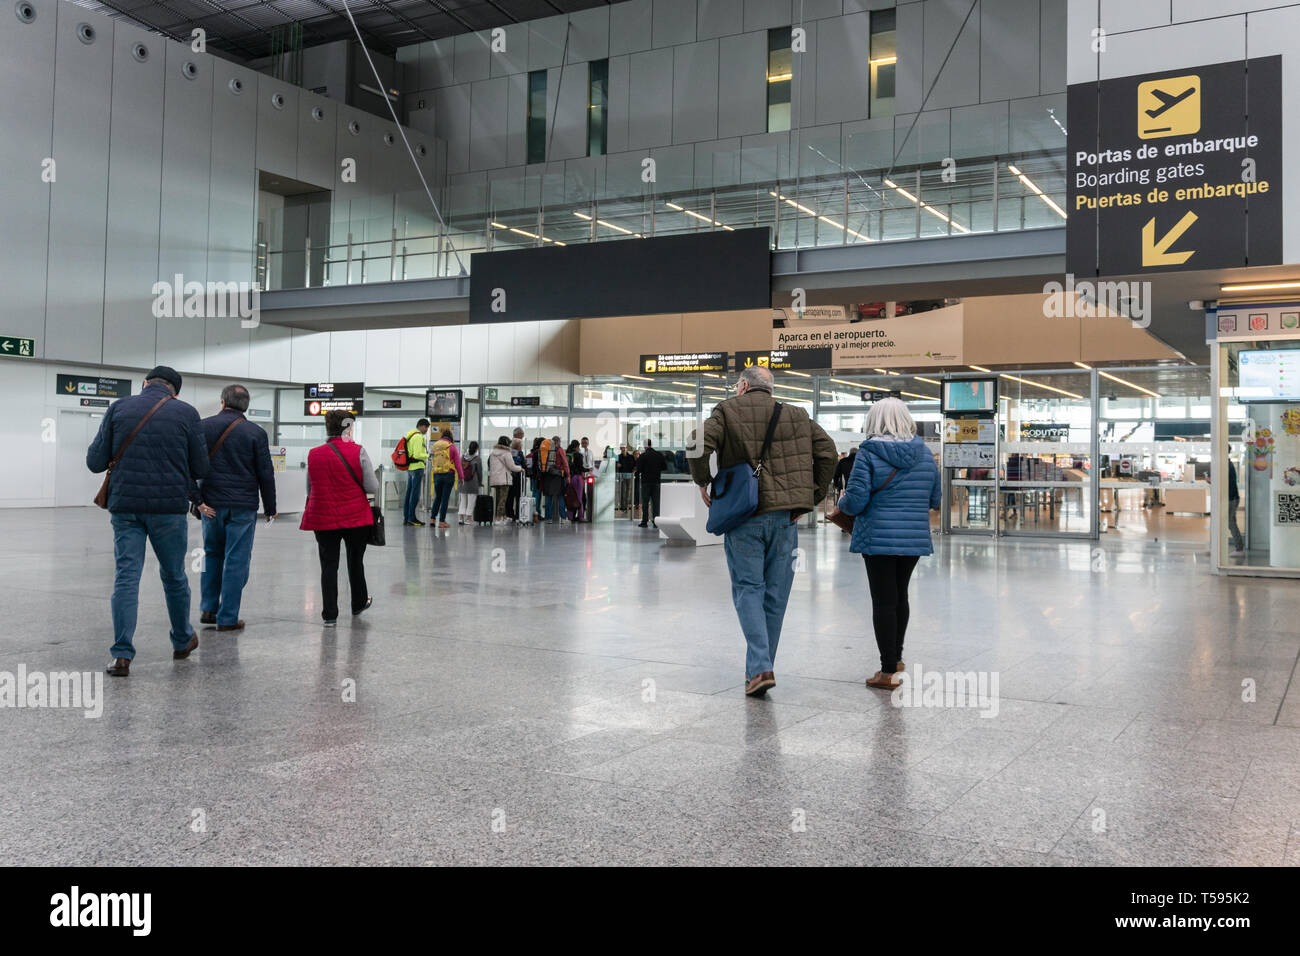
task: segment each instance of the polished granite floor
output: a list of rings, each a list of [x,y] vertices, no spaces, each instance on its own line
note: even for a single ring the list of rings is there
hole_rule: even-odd
[[[1214,577],[1197,547],[1109,537],[1098,544],[946,538],[918,570],[906,658],[909,669],[997,673],[1000,699],[996,718],[955,706],[898,708],[861,682],[875,665],[864,570],[838,531],[801,532],[801,559],[776,668],[778,685],[764,702],[742,697],[743,654],[721,549],[671,548],[627,522],[579,529],[389,529],[390,545],[366,558],[375,608],[330,630],[321,627],[314,542],[289,519],[260,529],[238,637],[207,632],[191,660],[172,662],[155,563],[147,565],[132,677],[107,680],[102,719],[71,710],[0,709],[0,861],[42,864],[1057,864],[1300,864],[1300,584]],[[0,672],[100,669],[107,662],[112,561],[108,517],[92,509],[0,511]]]

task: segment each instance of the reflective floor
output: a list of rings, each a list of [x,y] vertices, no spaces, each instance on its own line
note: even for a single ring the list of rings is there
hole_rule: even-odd
[[[155,563],[146,566],[135,662],[129,679],[105,678],[102,718],[74,709],[0,708],[0,860],[42,864],[424,863],[1183,864],[1300,864],[1300,588],[1292,581],[1213,577],[1201,546],[1107,534],[1100,543],[946,538],[919,567],[905,657],[909,674],[972,674],[987,694],[918,693],[901,707],[861,683],[877,666],[863,566],[837,530],[805,532],[773,690],[764,702],[742,697],[743,653],[721,548],[676,549],[630,524],[525,530],[389,528],[390,545],[366,556],[374,609],[322,629],[314,540],[288,520],[260,528],[238,636],[205,631],[191,660],[172,662]],[[99,670],[108,662],[112,548],[107,515],[90,509],[0,511],[0,681],[4,673]]]

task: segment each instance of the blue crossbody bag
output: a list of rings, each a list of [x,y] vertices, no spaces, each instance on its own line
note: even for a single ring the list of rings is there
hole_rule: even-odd
[[[758,507],[759,478],[772,442],[775,430],[783,405],[778,401],[774,406],[757,464],[742,462],[719,471],[712,481],[710,495],[711,501],[706,529],[710,534],[725,534],[753,516]]]

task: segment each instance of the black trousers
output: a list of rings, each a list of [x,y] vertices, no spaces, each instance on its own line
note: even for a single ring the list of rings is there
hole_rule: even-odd
[[[315,531],[321,567],[321,583],[323,598],[323,620],[330,621],[338,619],[338,570],[341,544],[346,546],[346,559],[351,597],[351,607],[354,614],[365,608],[369,596],[364,571],[364,555],[371,532],[371,526],[366,525],[352,528]]]
[[[641,485],[642,507],[642,524],[653,523],[660,513],[660,501],[661,481],[650,482],[642,480]]]
[[[873,626],[880,656],[881,671],[886,674],[894,673],[902,656],[903,645],[910,612],[908,589],[910,578],[919,560],[919,556],[881,555],[864,555],[873,609],[872,614]]]

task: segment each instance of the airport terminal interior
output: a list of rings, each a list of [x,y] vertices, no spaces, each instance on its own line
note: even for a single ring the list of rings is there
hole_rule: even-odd
[[[0,403],[0,564],[6,584],[0,599],[0,861],[30,865],[1245,866],[1300,865],[1300,162],[1297,102],[1300,3],[1187,0],[431,0],[19,0],[0,20]],[[723,489],[732,465],[756,497],[738,517]]]

